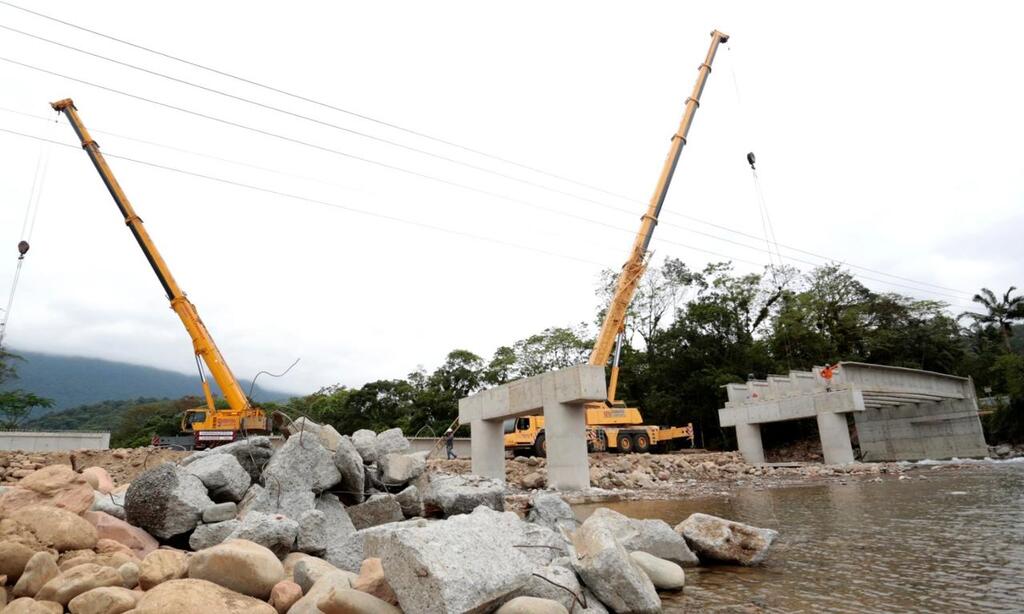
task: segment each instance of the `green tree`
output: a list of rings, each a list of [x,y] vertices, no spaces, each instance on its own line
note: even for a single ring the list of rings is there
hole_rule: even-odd
[[[511,371],[512,378],[528,377],[574,365],[585,363],[592,348],[592,342],[586,338],[586,326],[582,323],[575,327],[552,327],[515,343],[512,348],[516,358],[515,366]]]
[[[0,428],[9,429],[16,429],[24,419],[29,416],[33,408],[40,407],[52,407],[52,401],[29,392],[18,389],[0,390]],[[13,362],[21,358],[0,348],[0,388],[6,388],[9,382],[17,378],[17,374]]]
[[[1001,334],[1006,352],[1012,352],[1010,339],[1013,334],[1013,328],[1015,323],[1024,319],[1024,295],[1010,296],[1017,287],[1011,286],[1000,300],[989,288],[982,288],[980,293],[974,295],[972,300],[985,308],[986,312],[963,312],[960,317],[968,317],[982,325],[995,328]]]

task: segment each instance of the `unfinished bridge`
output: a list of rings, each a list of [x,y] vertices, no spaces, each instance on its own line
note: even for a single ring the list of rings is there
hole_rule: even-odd
[[[760,424],[808,418],[816,418],[825,464],[843,464],[855,461],[848,420],[850,415],[855,425],[862,461],[886,461],[981,457],[988,453],[979,417],[972,379],[920,370],[853,362],[839,363],[830,382],[821,376],[822,366],[809,371],[793,371],[787,376],[773,375],[765,379],[725,385],[729,400],[719,412],[721,427],[735,427],[739,450],[748,463],[765,463]]]

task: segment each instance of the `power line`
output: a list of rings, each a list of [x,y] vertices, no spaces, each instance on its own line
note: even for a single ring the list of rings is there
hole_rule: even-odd
[[[512,242],[399,217],[358,208],[330,201],[311,198],[291,193],[188,170],[113,153],[105,152],[105,156],[130,162],[140,165],[172,172],[300,201],[340,209],[359,214],[392,221],[436,231],[535,252],[603,267],[608,264],[587,259],[524,245]],[[661,242],[675,245],[734,261],[764,268],[764,263],[738,258],[725,254],[665,239],[655,239]],[[75,145],[0,127],[0,131],[23,137],[56,144],[73,149],[79,149]],[[883,280],[854,274],[854,276],[884,284],[899,285]],[[938,294],[919,288],[909,288],[920,292]],[[818,263],[803,261],[812,266],[818,266]],[[760,249],[747,246],[752,249]]]

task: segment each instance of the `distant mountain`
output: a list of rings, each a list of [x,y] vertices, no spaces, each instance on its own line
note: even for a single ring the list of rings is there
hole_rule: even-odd
[[[10,352],[24,359],[13,361],[19,378],[8,383],[7,388],[19,388],[53,400],[54,406],[48,409],[36,409],[33,418],[65,409],[105,401],[148,399],[176,399],[187,395],[202,396],[202,390],[198,375],[188,375],[177,372],[133,364],[86,357],[55,355],[10,349]],[[301,394],[270,389],[257,385],[252,395],[254,400],[263,402],[284,400]],[[243,388],[248,392],[250,381],[241,381]],[[214,394],[219,394],[213,381]]]

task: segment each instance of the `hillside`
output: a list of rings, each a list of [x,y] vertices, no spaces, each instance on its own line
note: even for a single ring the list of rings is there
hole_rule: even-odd
[[[10,351],[24,359],[13,362],[19,378],[9,383],[9,387],[22,389],[53,400],[55,405],[49,409],[37,409],[32,417],[39,417],[47,413],[105,401],[133,400],[133,404],[138,404],[138,399],[177,399],[185,396],[202,394],[198,376],[133,364],[86,357],[55,355],[11,349]],[[299,394],[271,389],[257,385],[253,393],[254,401],[265,402],[286,399]],[[251,382],[242,381],[242,386],[248,391]],[[215,384],[213,393],[218,394]]]

